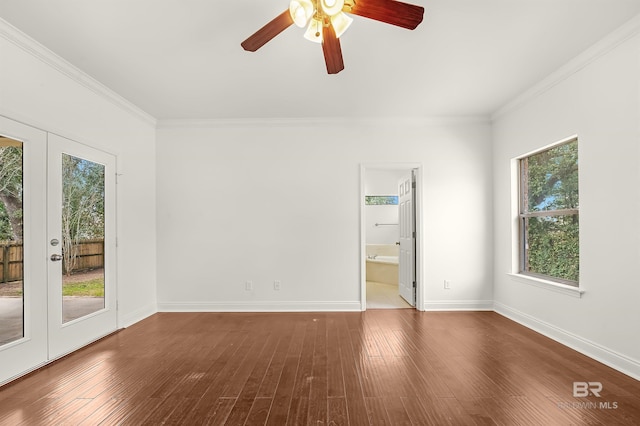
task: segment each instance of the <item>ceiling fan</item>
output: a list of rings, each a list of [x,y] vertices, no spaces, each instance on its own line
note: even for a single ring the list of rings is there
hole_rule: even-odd
[[[422,22],[424,11],[423,7],[392,0],[291,0],[289,8],[279,15],[240,44],[245,50],[254,52],[294,23],[300,27],[308,26],[304,37],[312,41],[321,43],[328,74],[336,74],[344,69],[344,65],[339,38],[346,30],[353,20],[346,13],[357,15],[412,30]]]

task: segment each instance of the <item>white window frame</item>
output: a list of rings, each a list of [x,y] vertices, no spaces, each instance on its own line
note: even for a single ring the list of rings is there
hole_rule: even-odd
[[[566,138],[543,147],[511,159],[511,216],[512,258],[510,276],[517,282],[528,284],[533,286],[576,297],[581,297],[584,291],[580,284],[576,286],[564,283],[559,280],[555,280],[551,277],[540,276],[526,273],[522,271],[523,241],[522,234],[520,205],[521,179],[520,163],[522,159],[532,156],[560,145],[568,143],[578,139],[577,134]]]

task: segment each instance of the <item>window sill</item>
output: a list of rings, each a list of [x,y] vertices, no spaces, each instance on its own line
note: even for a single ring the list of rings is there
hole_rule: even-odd
[[[521,274],[513,273],[508,273],[509,276],[520,282],[537,287],[578,298],[580,298],[584,292],[582,289],[568,285],[562,284],[548,280]]]

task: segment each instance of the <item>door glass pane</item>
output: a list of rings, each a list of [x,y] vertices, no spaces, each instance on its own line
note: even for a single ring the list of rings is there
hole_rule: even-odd
[[[104,165],[69,155],[62,154],[62,165],[63,196],[62,205],[62,275],[63,323],[76,319],[105,308],[104,247],[105,217],[104,213],[105,195],[104,186],[105,170]]]
[[[0,346],[24,337],[23,253],[23,151],[21,142],[0,136]]]

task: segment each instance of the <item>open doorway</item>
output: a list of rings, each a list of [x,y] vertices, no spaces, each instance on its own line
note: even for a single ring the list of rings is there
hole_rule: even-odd
[[[361,300],[362,310],[371,309],[388,309],[415,308],[422,311],[420,245],[420,208],[421,168],[420,164],[374,164],[361,166],[361,281],[362,289]]]

